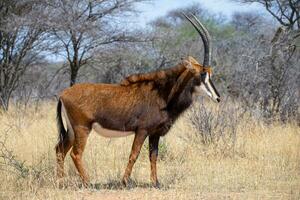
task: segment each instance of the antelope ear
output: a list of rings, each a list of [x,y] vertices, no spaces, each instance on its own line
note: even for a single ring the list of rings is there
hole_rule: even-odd
[[[126,79],[125,79],[121,81],[120,84],[122,86],[127,86],[131,83]]]
[[[190,60],[186,60],[186,59],[182,61],[184,66],[188,69],[194,69],[194,68]]]

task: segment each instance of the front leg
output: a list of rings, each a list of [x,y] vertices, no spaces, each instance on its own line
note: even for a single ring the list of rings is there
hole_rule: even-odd
[[[128,180],[131,174],[132,170],[132,168],[136,160],[137,159],[140,152],[142,146],[147,136],[147,131],[145,130],[138,130],[135,135],[135,136],[132,147],[131,153],[130,155],[128,164],[124,174],[122,182],[125,186],[128,184]]]
[[[159,140],[160,136],[154,135],[150,135],[149,138],[149,156],[151,167],[151,177],[150,177],[152,185],[156,188],[159,188],[160,185],[157,179],[157,171],[156,164],[158,153],[158,148]]]

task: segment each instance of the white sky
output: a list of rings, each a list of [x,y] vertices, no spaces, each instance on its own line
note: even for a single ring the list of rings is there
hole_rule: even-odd
[[[138,20],[141,24],[143,26],[149,22],[160,16],[164,16],[167,12],[177,8],[184,7],[188,6],[194,3],[199,3],[202,7],[210,12],[217,14],[221,14],[229,18],[236,11],[244,11],[265,12],[259,4],[243,4],[229,0],[156,0],[152,3],[142,4],[137,7],[142,12]]]

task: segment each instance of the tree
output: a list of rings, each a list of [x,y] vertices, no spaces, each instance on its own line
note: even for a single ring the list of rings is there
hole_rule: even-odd
[[[101,46],[111,44],[117,42],[122,42],[131,41],[134,39],[124,33],[124,25],[120,26],[119,22],[121,18],[133,12],[135,3],[146,1],[146,0],[78,0],[49,0],[47,3],[49,9],[53,11],[53,15],[49,17],[48,25],[51,31],[53,40],[55,45],[55,52],[59,52],[66,58],[70,71],[70,86],[72,86],[76,81],[80,68],[88,64],[88,62],[93,58],[93,51]]]
[[[0,110],[7,110],[9,105],[9,101],[13,91],[16,89],[21,78],[29,67],[38,62],[40,58],[40,40],[44,32],[44,31],[41,27],[37,16],[42,16],[42,9],[36,1],[28,1],[7,0],[5,1],[1,1],[0,6]]]
[[[233,25],[236,31],[247,32],[251,32],[258,31],[263,27],[261,26],[265,26],[264,20],[262,16],[260,14],[251,12],[235,12],[233,15],[230,23]]]
[[[257,3],[262,4],[269,13],[282,25],[290,29],[292,29],[296,30],[300,29],[300,0],[238,0],[236,1],[247,3]]]

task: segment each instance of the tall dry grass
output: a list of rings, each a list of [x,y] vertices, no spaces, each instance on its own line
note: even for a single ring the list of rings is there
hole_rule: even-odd
[[[12,107],[8,113],[0,115],[0,199],[142,199],[148,199],[152,198],[165,199],[173,198],[180,199],[300,199],[300,128],[293,124],[281,124],[276,122],[267,125],[250,117],[246,114],[239,116],[233,147],[226,148],[227,142],[222,142],[207,144],[203,143],[203,139],[191,121],[190,114],[196,111],[202,107],[194,107],[194,111],[184,114],[176,123],[172,129],[162,140],[160,155],[158,163],[158,175],[162,186],[160,190],[149,188],[150,169],[146,141],[139,158],[134,167],[132,177],[136,184],[134,188],[128,189],[120,187],[120,181],[127,163],[133,137],[110,139],[104,138],[92,132],[90,136],[84,155],[84,161],[94,187],[85,189],[80,187],[80,182],[73,164],[68,155],[65,163],[67,175],[66,180],[67,186],[64,190],[57,187],[55,176],[55,156],[54,147],[57,140],[57,135],[55,117],[55,103],[46,102],[40,107],[29,107],[25,110]],[[211,105],[215,107],[219,105]]]

